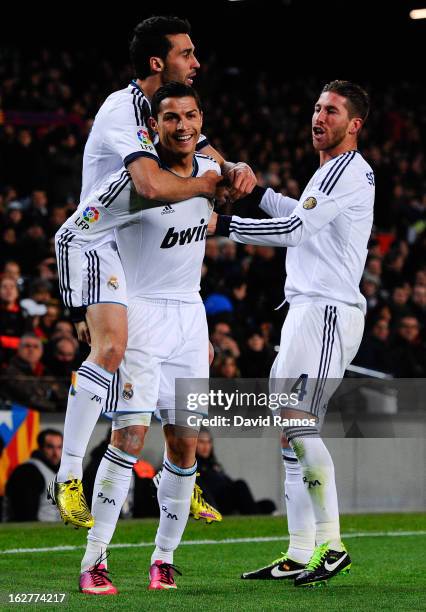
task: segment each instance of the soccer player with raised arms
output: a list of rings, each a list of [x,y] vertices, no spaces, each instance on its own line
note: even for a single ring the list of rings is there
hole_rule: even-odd
[[[112,230],[130,213],[114,206],[117,198],[131,182],[138,195],[151,202],[178,203],[195,196],[214,196],[220,176],[210,169],[201,175],[182,178],[162,168],[149,132],[150,100],[160,85],[175,80],[191,86],[199,65],[190,36],[190,26],[187,21],[174,17],[151,17],[136,26],[130,46],[130,53],[136,77],[127,87],[110,95],[102,105],[96,117],[84,151],[81,202],[77,213],[56,234],[56,247],[61,295],[74,320],[80,340],[88,340],[92,351],[76,373],[69,397],[65,421],[63,456],[56,480],[49,489],[49,496],[57,503],[63,520],[78,526],[92,527],[93,520],[85,500],[81,483],[83,458],[91,435],[106,399],[114,375],[122,359],[127,342],[127,304],[126,281]],[[232,195],[236,198],[250,192],[257,181],[247,164],[226,162],[208,143],[201,134],[196,148],[214,157],[232,186]]]
[[[285,412],[284,416],[314,415],[319,423],[316,427],[285,427],[283,456],[286,473],[285,491],[290,541],[286,555],[264,568],[243,574],[244,579],[270,579],[293,578],[296,586],[311,586],[325,582],[337,574],[349,571],[352,562],[341,540],[337,497],[333,461],[320,435],[320,428],[329,399],[357,351],[363,335],[366,302],[359,289],[373,220],[374,192],[374,173],[357,149],[358,135],[368,115],[369,105],[368,95],[359,85],[346,81],[334,81],[324,86],[315,106],[312,121],[312,137],[314,149],[319,153],[320,166],[307,185],[299,202],[268,189],[256,188],[261,209],[273,218],[260,220],[229,216],[212,216],[210,230],[241,243],[287,247],[285,296],[290,308],[282,329],[280,349],[271,370],[271,390],[282,391],[291,380],[299,394],[299,412]]]

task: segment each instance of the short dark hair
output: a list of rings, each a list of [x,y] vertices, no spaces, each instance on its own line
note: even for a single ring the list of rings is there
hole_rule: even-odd
[[[158,89],[155,93],[151,101],[151,115],[157,120],[161,102],[168,97],[174,98],[191,97],[195,99],[198,108],[201,112],[201,102],[198,93],[191,87],[183,83],[175,81],[171,81]]]
[[[40,449],[44,447],[47,435],[54,435],[59,436],[63,439],[63,435],[61,431],[50,428],[46,428],[48,429],[43,430],[38,434],[37,441],[38,446]]]
[[[368,93],[359,85],[349,81],[341,80],[335,80],[326,84],[323,88],[321,93],[328,92],[333,92],[347,99],[348,104],[347,105],[350,118],[357,117],[361,118],[365,122],[369,114],[370,102]]]
[[[174,16],[153,16],[138,24],[135,28],[133,34],[130,44],[130,56],[137,78],[143,79],[150,75],[150,58],[156,56],[165,60],[172,46],[170,41],[166,35],[183,34],[190,34],[191,30],[190,24],[186,19],[182,19]]]

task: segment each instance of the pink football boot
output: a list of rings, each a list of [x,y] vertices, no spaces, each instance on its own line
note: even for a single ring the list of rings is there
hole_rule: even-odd
[[[174,565],[157,560],[155,563],[151,565],[149,573],[150,582],[149,586],[149,590],[177,589],[177,586],[174,580],[174,573],[181,574]]]
[[[112,582],[108,575],[108,571],[105,565],[101,563],[97,563],[91,568],[80,574],[79,589],[82,593],[94,595],[114,595],[118,594],[118,591]]]

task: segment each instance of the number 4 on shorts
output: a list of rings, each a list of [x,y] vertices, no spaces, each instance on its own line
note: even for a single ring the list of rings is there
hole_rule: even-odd
[[[291,389],[291,393],[296,393],[298,394],[298,398],[297,398],[299,402],[302,401],[307,392],[306,389],[307,382],[308,378],[308,374],[301,374]]]

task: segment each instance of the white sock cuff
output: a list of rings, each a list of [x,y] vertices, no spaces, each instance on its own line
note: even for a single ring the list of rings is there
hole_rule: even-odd
[[[194,465],[188,468],[182,468],[173,464],[166,456],[164,459],[163,467],[169,472],[176,475],[176,476],[187,477],[193,476],[197,470],[197,462],[194,463]]]
[[[113,378],[113,374],[105,370],[93,362],[84,361],[76,372],[76,376],[73,379],[73,386],[76,392],[79,387],[97,395],[103,399],[107,397],[109,386]]]
[[[294,463],[298,461],[294,450],[290,447],[286,448],[282,448],[281,451],[283,461],[291,462]]]
[[[136,462],[137,462],[137,458],[109,444],[107,449],[104,455],[104,458],[113,463],[121,467],[126,468],[131,470]]]

